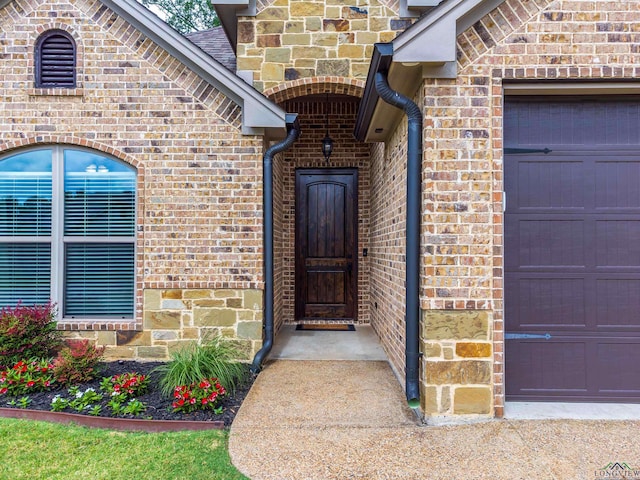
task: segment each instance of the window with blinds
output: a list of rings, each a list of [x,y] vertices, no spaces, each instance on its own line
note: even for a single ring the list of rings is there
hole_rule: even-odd
[[[41,35],[36,44],[35,54],[36,64],[36,76],[35,83],[37,88],[76,88],[76,49],[75,42],[69,34],[61,30],[50,30]]]
[[[0,162],[0,306],[15,305],[20,301],[26,304],[36,304],[47,303],[51,296],[51,260],[52,194],[52,152],[48,149],[39,149],[12,156]]]
[[[20,301],[26,304],[46,303],[50,299],[58,304],[60,311],[66,319],[133,318],[135,290],[135,253],[136,173],[133,168],[117,160],[86,150],[54,147],[50,149],[29,150],[0,160],[0,307],[14,305]]]

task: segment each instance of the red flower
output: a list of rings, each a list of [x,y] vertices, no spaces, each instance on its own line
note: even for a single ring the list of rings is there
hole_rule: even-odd
[[[35,383],[34,381],[28,381],[26,385],[27,387],[31,387],[36,384]]]
[[[8,388],[4,387],[5,388],[0,388],[0,394],[5,394],[8,390]]]

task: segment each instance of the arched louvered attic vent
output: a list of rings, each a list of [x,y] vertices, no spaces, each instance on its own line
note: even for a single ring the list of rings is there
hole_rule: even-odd
[[[52,30],[44,33],[40,36],[36,45],[35,55],[36,59],[36,88],[76,88],[76,50],[75,43],[69,34],[60,30]]]

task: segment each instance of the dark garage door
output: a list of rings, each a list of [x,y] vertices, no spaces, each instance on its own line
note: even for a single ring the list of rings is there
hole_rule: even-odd
[[[640,99],[631,97],[533,98],[507,97],[505,101],[505,180],[506,202],[505,225],[505,381],[507,400],[572,401],[640,401]]]

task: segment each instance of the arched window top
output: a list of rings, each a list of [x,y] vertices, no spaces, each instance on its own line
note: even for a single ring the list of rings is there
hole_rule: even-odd
[[[36,88],[76,88],[76,44],[72,37],[66,31],[56,29],[46,31],[38,38],[35,49],[36,69],[36,73],[35,84]]]

